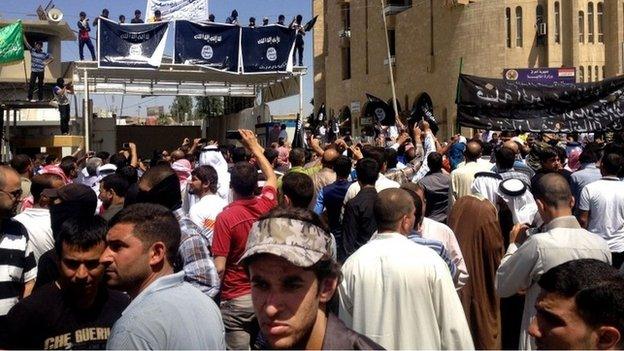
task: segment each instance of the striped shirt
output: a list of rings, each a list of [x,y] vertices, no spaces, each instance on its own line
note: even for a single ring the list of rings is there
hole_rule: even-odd
[[[13,220],[3,220],[0,226],[1,235],[0,240],[0,316],[5,316],[8,312],[18,301],[18,299],[21,295],[24,284],[36,278],[37,272],[35,257],[30,245],[27,232],[23,225]]]
[[[458,276],[458,272],[456,264],[451,260],[447,250],[442,242],[437,240],[423,238],[421,232],[413,231],[408,237],[410,240],[418,244],[426,246],[433,250],[442,258],[449,268],[452,277],[454,282],[456,281]]]
[[[45,67],[44,61],[48,60],[51,56],[47,53],[42,51],[43,52],[38,52],[34,49],[32,49],[31,51],[30,49],[31,57],[31,71],[34,72],[43,72]]]

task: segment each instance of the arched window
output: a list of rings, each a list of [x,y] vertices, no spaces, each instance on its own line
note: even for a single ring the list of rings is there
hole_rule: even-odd
[[[560,8],[560,4],[557,0],[554,4],[555,30],[554,37],[555,35],[555,43],[560,43],[561,41],[561,17],[560,12],[561,14]]]
[[[580,83],[584,83],[585,76],[584,75],[584,68],[585,67],[581,66],[579,68],[579,81]]]
[[[588,20],[588,43],[594,43],[594,34],[595,30],[594,25],[594,5],[591,1],[588,4],[587,16]]]
[[[605,66],[602,66],[602,78],[603,80],[606,79],[606,71]]]
[[[515,11],[516,17],[516,47],[522,47],[523,45],[523,22],[522,7],[518,6]]]
[[[597,5],[597,12],[598,32],[598,42],[600,43],[604,43],[604,21],[603,17],[604,13],[604,6],[603,2],[599,2]]]
[[[588,82],[592,82],[593,81],[592,78],[592,67],[590,66],[587,67]]]
[[[597,66],[595,66],[595,80],[598,81],[600,80],[599,69],[599,67]]]
[[[513,47],[512,46],[512,36],[511,31],[512,27],[511,20],[512,22],[511,15],[511,9],[508,7],[505,12],[506,28],[506,46],[509,48]]]
[[[579,11],[578,17],[579,33],[579,43],[584,43],[585,41],[585,22],[584,13],[583,11]]]

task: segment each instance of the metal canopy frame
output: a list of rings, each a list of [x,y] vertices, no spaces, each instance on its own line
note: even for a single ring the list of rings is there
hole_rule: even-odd
[[[265,89],[290,79],[299,79],[299,116],[303,116],[303,78],[307,73],[307,67],[294,67],[293,73],[242,74],[218,71],[199,66],[162,63],[159,69],[146,69],[134,70],[103,68],[99,68],[97,61],[75,61],[73,65],[73,80],[75,92],[81,91],[84,95],[84,104],[83,108],[85,147],[90,149],[90,119],[88,102],[90,94],[107,94],[151,96],[220,96],[243,97],[257,97]]]

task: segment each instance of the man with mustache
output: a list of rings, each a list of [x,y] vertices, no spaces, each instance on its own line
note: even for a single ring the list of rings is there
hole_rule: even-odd
[[[15,170],[7,166],[0,166],[0,329],[3,329],[6,314],[20,299],[28,296],[32,291],[37,273],[36,263],[28,237],[27,231],[22,224],[12,219],[16,214],[22,193],[20,177]]]

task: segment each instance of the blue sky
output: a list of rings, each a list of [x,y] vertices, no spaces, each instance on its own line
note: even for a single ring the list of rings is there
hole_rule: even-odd
[[[209,0],[210,13],[214,13],[218,22],[223,22],[233,9],[237,9],[241,23],[246,24],[249,17],[255,17],[260,24],[263,16],[269,17],[271,22],[276,22],[279,14],[284,14],[288,22],[298,14],[302,14],[305,22],[311,18],[312,10],[311,0]],[[109,8],[111,19],[117,19],[120,14],[124,14],[128,20],[133,17],[134,10],[138,9],[145,13],[146,5],[146,0],[112,0],[106,1],[84,0],[53,0],[56,7],[63,11],[66,20],[73,29],[75,29],[79,11],[85,11],[91,20],[101,13],[101,8]],[[49,0],[20,0],[15,2],[8,0],[0,0],[0,17],[4,19],[36,19],[35,10],[40,5],[45,6]],[[140,106],[140,114],[145,115],[146,107],[161,105],[168,109],[173,98],[167,97],[150,98],[126,97],[124,104],[124,115],[136,115]],[[309,68],[309,72],[304,81],[304,114],[309,114],[313,108],[309,103],[313,96],[312,47],[312,36],[309,32],[305,38],[304,61]],[[272,114],[279,114],[296,113],[298,109],[298,96],[275,102],[270,104]],[[70,61],[79,59],[77,42],[64,42],[62,49],[62,61]],[[114,100],[110,97],[100,96],[94,96],[95,107],[119,106],[122,98],[118,95]],[[173,50],[169,39],[166,54],[171,55]],[[85,46],[85,57],[89,52]]]

